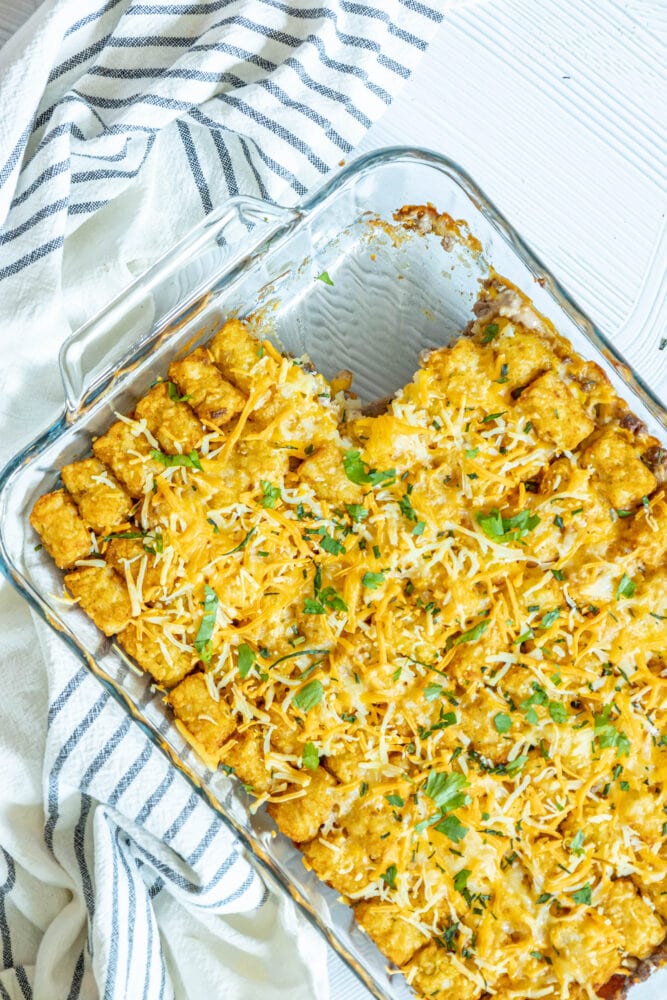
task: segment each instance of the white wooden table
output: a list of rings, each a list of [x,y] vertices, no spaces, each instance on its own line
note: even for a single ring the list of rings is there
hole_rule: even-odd
[[[667,78],[664,71],[667,42],[667,0],[480,0],[449,13],[435,42],[395,103],[365,137],[359,151],[396,144],[425,146],[446,153],[468,171],[607,335],[615,338],[628,360],[662,397],[667,397],[667,190]],[[39,0],[0,0],[0,44],[39,6]],[[368,993],[332,958],[332,1000],[366,1000]],[[632,991],[632,1000],[660,1000],[667,995],[667,973]]]

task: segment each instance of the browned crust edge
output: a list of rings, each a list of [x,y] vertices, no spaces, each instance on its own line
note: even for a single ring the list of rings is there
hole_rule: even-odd
[[[635,969],[628,976],[615,975],[598,991],[598,995],[604,1000],[624,1000],[632,986],[645,981],[659,968],[667,964],[667,937],[646,959],[639,961]]]

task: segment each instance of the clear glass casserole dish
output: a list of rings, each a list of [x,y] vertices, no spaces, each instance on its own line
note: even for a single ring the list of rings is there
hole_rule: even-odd
[[[150,678],[137,675],[79,608],[66,609],[51,596],[62,590],[62,578],[45,551],[39,550],[27,517],[37,497],[57,486],[60,467],[88,454],[92,437],[108,429],[116,411],[127,412],[174,357],[208,339],[229,316],[259,315],[279,348],[299,356],[306,353],[327,378],[342,368],[354,371],[354,387],[365,403],[389,395],[413,377],[421,350],[451,342],[468,323],[481,280],[493,269],[525,291],[581,355],[597,362],[651,433],[664,441],[667,411],[532,254],[469,177],[449,160],[431,152],[398,148],[376,152],[358,160],[294,210],[237,197],[212,214],[64,344],[60,360],[67,407],[59,420],[8,465],[0,478],[0,559],[5,575],[133,717],[303,909],[378,1000],[400,1000],[412,994],[402,978],[387,970],[387,961],[356,926],[350,910],[302,864],[302,856],[262,810],[252,815],[249,798],[235,779],[207,770],[175,729],[159,691],[152,690]],[[465,223],[451,240],[407,230],[393,221],[393,213],[405,203],[427,203]]]

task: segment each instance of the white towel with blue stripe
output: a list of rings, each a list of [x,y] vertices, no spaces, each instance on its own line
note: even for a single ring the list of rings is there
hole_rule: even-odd
[[[63,404],[55,361],[62,339],[204,215],[232,194],[245,193],[285,203],[297,200],[352,150],[370,124],[384,111],[442,21],[446,0],[212,0],[199,3],[116,0],[46,0],[31,21],[0,53],[0,451],[2,462],[53,419]],[[216,998],[227,1000],[351,1000],[368,996],[338,964],[329,982],[325,944],[289,901],[269,891],[232,835],[103,690],[5,584],[0,589],[0,933],[0,1000]]]

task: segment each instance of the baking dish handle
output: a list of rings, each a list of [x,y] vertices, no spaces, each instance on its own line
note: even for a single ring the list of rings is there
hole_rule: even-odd
[[[207,290],[224,282],[265,252],[270,241],[291,228],[303,213],[298,210],[277,206],[251,197],[239,196],[230,199],[209,215],[65,341],[60,349],[59,364],[65,392],[67,421],[71,424],[95,400],[113,376],[123,370],[133,356],[149,347],[163,333],[164,329],[193,307]]]

